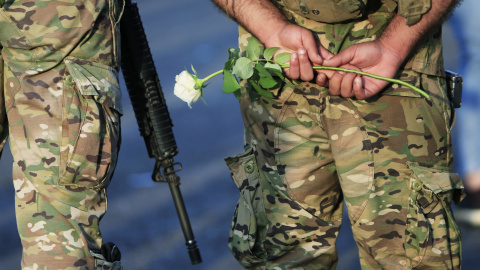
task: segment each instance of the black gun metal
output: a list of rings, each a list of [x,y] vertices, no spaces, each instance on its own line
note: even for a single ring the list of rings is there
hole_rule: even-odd
[[[172,129],[173,125],[163,93],[148,43],[137,5],[130,0],[126,0],[122,18],[120,22],[121,40],[121,67],[128,93],[130,98],[141,135],[144,139],[149,157],[156,160],[152,177],[153,181],[168,183],[186,242],[188,253],[192,264],[197,264],[202,262],[201,256],[195,240],[180,188],[180,178],[176,173],[182,169],[181,163],[175,162],[173,157],[179,152]]]

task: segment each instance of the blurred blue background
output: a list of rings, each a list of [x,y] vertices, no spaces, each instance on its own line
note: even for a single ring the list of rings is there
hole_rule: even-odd
[[[125,113],[122,119],[123,144],[116,173],[109,189],[109,208],[102,224],[102,231],[105,241],[113,241],[121,248],[124,270],[194,270],[242,270],[231,255],[227,247],[227,240],[233,213],[239,195],[222,158],[242,153],[243,149],[243,125],[235,97],[221,93],[221,76],[211,82],[204,92],[206,104],[200,101],[190,108],[173,95],[175,76],[183,70],[193,65],[200,77],[204,77],[222,68],[228,56],[227,48],[237,48],[237,27],[234,21],[229,20],[208,1],[177,0],[173,1],[137,0],[139,8],[174,126],[174,131],[180,152],[174,159],[183,164],[183,169],[179,174],[182,183],[181,188],[194,232],[204,262],[194,266],[190,264],[181,230],[167,184],[152,182],[150,177],[155,162],[148,158],[143,140],[139,135],[138,129],[126,90],[123,99]],[[14,192],[11,177],[11,166],[12,160],[8,148],[3,155],[0,165],[0,239],[0,270],[20,270],[21,248],[16,231],[14,212]],[[349,228],[346,224],[341,230],[338,245],[340,255],[339,270],[359,270],[357,250]],[[463,269],[468,270],[478,269],[480,261],[477,255],[480,250],[480,230],[466,227],[463,230],[465,240],[464,249],[465,263]],[[447,24],[445,28],[446,55],[446,66],[454,71],[457,67],[457,46],[452,37],[451,29]]]

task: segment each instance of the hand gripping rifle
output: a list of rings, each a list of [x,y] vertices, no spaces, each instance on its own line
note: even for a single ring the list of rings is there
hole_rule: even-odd
[[[173,161],[173,157],[177,154],[178,150],[172,129],[173,125],[160,84],[143,26],[136,3],[126,0],[124,13],[120,23],[122,55],[121,66],[127,88],[132,104],[141,135],[144,139],[150,159],[155,157],[156,161],[152,177],[154,182],[167,182],[169,186],[185,238],[188,252],[192,264],[197,264],[202,262],[199,250],[196,244],[179,186],[181,180],[175,173],[181,170],[181,164]],[[163,176],[161,170],[163,168]]]

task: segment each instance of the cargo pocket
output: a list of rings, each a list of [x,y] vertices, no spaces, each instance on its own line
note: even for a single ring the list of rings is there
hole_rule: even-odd
[[[121,103],[121,94],[116,71],[112,68],[101,64],[69,57],[65,61],[66,66],[63,116],[62,123],[62,132],[61,159],[59,185],[71,185],[90,188],[100,188],[108,186],[116,164],[120,141],[120,116],[122,112]]]
[[[245,153],[234,157],[225,158],[225,161],[231,173],[231,177],[237,186],[240,192],[240,198],[236,207],[229,237],[229,247],[232,253],[242,266],[248,269],[258,264],[263,262],[266,256],[266,252],[262,244],[265,237],[266,226],[267,222],[262,193],[259,180],[260,174],[256,162],[253,148],[249,147]]]
[[[410,194],[406,228],[405,245],[407,256],[412,260],[413,266],[418,266],[422,261],[425,256],[432,257],[445,257],[447,261],[452,257],[459,254],[461,247],[461,237],[459,229],[455,222],[450,205],[452,201],[458,204],[464,197],[462,181],[458,175],[454,173],[450,173],[446,168],[429,168],[420,166],[418,163],[410,162],[406,163],[412,171],[412,176],[410,180]]]

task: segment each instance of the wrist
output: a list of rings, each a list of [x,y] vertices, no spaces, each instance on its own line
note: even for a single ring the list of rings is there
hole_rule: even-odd
[[[396,43],[394,40],[390,39],[380,39],[376,41],[378,42],[378,43],[381,48],[382,54],[387,55],[391,58],[395,59],[396,61],[401,63],[408,58],[409,55],[411,50],[409,48],[405,48],[405,46],[397,46],[398,42]]]
[[[279,46],[281,38],[280,37],[282,30],[286,28],[287,26],[291,24],[291,23],[286,20],[287,19],[283,20],[280,18],[273,23],[266,24],[269,26],[267,27],[263,27],[258,30],[260,30],[258,34],[253,33],[260,41],[263,44],[268,48],[269,47],[275,47]]]
[[[420,39],[421,35],[415,27],[411,27],[406,25],[406,19],[400,15],[396,15],[393,19],[389,26],[385,31],[379,38],[378,41],[383,48],[390,53],[395,55],[399,58],[403,60],[407,59],[412,52],[415,48],[417,44]]]

